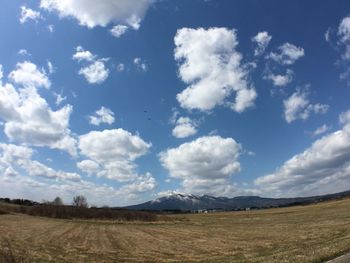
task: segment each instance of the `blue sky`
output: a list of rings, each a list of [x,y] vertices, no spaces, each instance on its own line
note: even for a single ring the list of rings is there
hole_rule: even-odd
[[[283,196],[304,196],[350,190],[350,81],[350,5],[348,1],[284,1],[270,0],[266,1],[138,0],[71,1],[65,0],[18,1],[3,2],[4,7],[0,10],[0,77],[0,196],[48,201],[59,195],[68,204],[74,195],[85,194],[92,205],[124,205],[137,203],[175,192],[221,196],[256,195],[276,197]]]

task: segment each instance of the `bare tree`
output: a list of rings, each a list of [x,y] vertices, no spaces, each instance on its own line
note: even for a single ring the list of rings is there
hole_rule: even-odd
[[[82,207],[88,207],[88,205],[86,197],[82,195],[77,195],[79,196],[75,196],[73,199],[73,206]]]
[[[52,205],[61,206],[63,205],[63,202],[61,198],[59,197],[57,197],[52,201]]]

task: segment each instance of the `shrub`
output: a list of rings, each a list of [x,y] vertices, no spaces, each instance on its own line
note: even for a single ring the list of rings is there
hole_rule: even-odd
[[[75,196],[73,199],[73,206],[80,207],[88,207],[88,205],[86,197],[82,195],[77,195],[79,196]]]
[[[94,219],[107,220],[130,221],[157,221],[157,215],[153,213],[148,212],[134,211],[125,210],[121,209],[101,208],[93,208],[70,206],[60,206],[48,204],[42,204],[44,205],[39,205],[28,208],[27,212],[29,215],[55,218],[70,219]]]
[[[0,215],[8,214],[8,212],[4,210],[0,209]]]

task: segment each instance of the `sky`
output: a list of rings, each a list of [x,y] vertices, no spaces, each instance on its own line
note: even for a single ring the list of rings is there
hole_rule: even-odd
[[[0,16],[0,197],[25,198],[38,201],[52,200],[59,195],[67,205],[75,195],[85,195],[91,205],[123,206],[142,202],[174,193],[221,196],[257,195],[267,197],[289,197],[317,195],[350,190],[350,2],[346,0],[286,0],[216,0],[36,0],[3,1]]]

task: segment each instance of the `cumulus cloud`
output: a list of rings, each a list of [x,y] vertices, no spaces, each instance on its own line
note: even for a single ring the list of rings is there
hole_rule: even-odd
[[[289,123],[290,123],[298,119],[301,119],[305,120],[309,118],[312,113],[317,114],[323,114],[327,112],[329,108],[329,106],[325,104],[311,104],[308,98],[308,93],[299,89],[296,92],[291,95],[288,99],[284,100],[284,114],[285,120]]]
[[[118,38],[125,34],[127,32],[128,28],[128,26],[122,25],[117,25],[113,27],[110,31],[110,32],[114,37]]]
[[[56,179],[65,180],[80,181],[81,178],[79,174],[75,173],[66,172],[59,170],[57,171],[37,161],[30,161],[28,162],[24,162],[22,165],[23,167],[30,176],[36,176],[45,178],[50,179]]]
[[[287,69],[285,75],[277,74],[275,74],[271,72],[264,76],[264,79],[271,80],[274,86],[279,87],[283,87],[287,85],[292,82],[293,78],[293,71],[289,69]]]
[[[276,53],[272,52],[266,57],[269,58],[282,65],[291,65],[295,63],[298,60],[305,55],[304,50],[303,48],[295,46],[295,45],[289,43],[285,43],[278,48],[279,52]]]
[[[29,62],[17,64],[16,69],[9,74],[9,78],[16,84],[20,84],[22,88],[16,88],[11,84],[5,84],[0,87],[0,118],[5,122],[4,127],[4,131],[6,135],[11,141],[36,146],[46,146],[55,149],[65,150],[72,155],[76,155],[76,142],[68,128],[70,116],[73,110],[71,105],[67,105],[56,111],[54,111],[50,108],[45,99],[40,96],[37,90],[40,87],[50,87],[50,82],[45,74],[37,69],[36,65]]]
[[[183,28],[178,30],[174,39],[176,47],[174,54],[175,58],[179,63],[179,77],[189,86],[176,96],[182,108],[191,109],[198,109],[202,111],[208,111],[219,105],[225,105],[230,106],[235,112],[241,112],[254,105],[254,101],[257,96],[255,89],[247,80],[248,72],[241,63],[242,55],[235,49],[238,44],[236,31],[225,28],[211,28],[207,29],[201,28],[195,29],[187,28]],[[234,101],[229,101],[229,98],[236,94]]]
[[[177,138],[185,138],[193,135],[197,133],[197,128],[198,124],[194,121],[187,117],[181,117],[177,119],[175,123],[176,125],[172,131],[172,135]]]
[[[90,175],[92,174],[96,174],[100,169],[100,165],[97,163],[91,160],[84,160],[77,163],[77,167],[84,172],[85,172]]]
[[[19,173],[10,166],[5,170],[4,175],[6,177],[15,177],[19,175]]]
[[[81,46],[77,46],[76,48],[76,52],[72,57],[73,60],[77,60],[78,62],[83,61],[87,61],[92,62],[90,61],[95,61],[96,57],[96,55],[93,55],[90,51],[86,50]]]
[[[254,51],[254,55],[257,56],[259,56],[263,54],[264,53],[272,38],[272,36],[267,33],[269,32],[264,31],[263,32],[259,32],[256,36],[255,35],[252,39],[253,42],[256,43],[256,47]]]
[[[44,70],[40,70],[36,65],[28,61],[23,61],[25,62],[17,63],[16,68],[16,69],[9,74],[9,79],[14,82],[14,83],[19,84],[27,88],[30,87],[43,87],[48,88],[52,85],[46,74]]]
[[[114,123],[115,119],[114,116],[114,112],[109,109],[102,106],[99,110],[96,111],[94,115],[89,116],[89,123],[93,125],[98,126],[102,123],[110,124],[110,125]]]
[[[91,28],[98,26],[104,27],[111,23],[120,24],[125,24],[135,29],[140,28],[140,23],[149,7],[154,1],[152,0],[106,0],[102,1],[88,0],[77,0],[73,1],[69,0],[41,0],[40,7],[50,11],[57,11],[60,17],[72,17],[78,20],[79,24]]]
[[[350,127],[349,122],[344,122],[344,126],[339,130],[333,133],[324,136],[316,141],[308,148],[304,152],[297,154],[287,161],[278,169],[274,173],[260,177],[255,180],[255,184],[259,187],[266,193],[272,194],[276,196],[306,196],[344,191],[350,189]]]
[[[96,61],[90,65],[79,70],[79,74],[84,76],[87,81],[91,84],[100,84],[106,80],[109,74],[109,69],[106,68],[104,62],[100,60],[98,61]]]
[[[55,170],[47,166],[36,160],[32,160],[33,150],[27,147],[23,146],[19,146],[12,144],[6,144],[0,143],[0,172],[4,172],[6,176],[10,176],[12,177],[19,176],[20,173],[13,168],[18,167],[24,170],[25,173],[30,176],[45,178],[47,179],[64,180],[80,181],[80,175],[75,173],[65,172],[61,170]]]
[[[136,194],[142,193],[154,190],[157,185],[157,183],[154,177],[152,177],[150,173],[146,173],[146,175],[140,176],[132,183],[124,186],[119,189],[119,192],[123,192],[135,195]]]
[[[133,135],[129,132],[122,129],[112,129],[114,130],[92,131],[79,137],[79,147],[81,154],[89,158],[103,168],[97,174],[97,176],[105,177],[109,179],[121,181],[128,181],[133,180],[138,177],[136,170],[137,166],[135,160],[147,153],[151,146],[151,144],[144,141],[137,135]]]
[[[72,57],[73,60],[77,60],[79,62],[83,61],[88,62],[89,62],[89,65],[84,67],[80,69],[78,73],[79,75],[83,75],[87,81],[91,84],[100,84],[106,80],[108,78],[109,74],[109,70],[110,69],[106,68],[105,62],[109,60],[105,58],[101,59],[98,59],[96,55],[93,54],[89,51],[80,46],[76,47],[76,52]]]
[[[33,9],[28,8],[25,6],[21,6],[21,12],[20,23],[22,24],[29,20],[37,21],[38,20],[42,17],[41,16],[40,12],[32,10]]]
[[[23,198],[40,201],[43,199],[48,200],[53,200],[56,196],[60,196],[66,204],[69,204],[73,198],[78,193],[83,195],[88,199],[89,204],[101,206],[107,205],[115,207],[116,206],[130,205],[130,203],[138,203],[145,199],[141,197],[151,191],[152,191],[156,184],[155,179],[149,175],[145,175],[133,183],[124,185],[119,188],[110,186],[105,184],[99,184],[84,180],[77,181],[67,180],[41,180],[37,177],[18,176],[12,178],[0,176],[0,183],[2,187],[2,194],[11,198],[19,198],[18,193],[21,193],[21,198]]]
[[[219,136],[203,136],[191,142],[185,143],[176,148],[168,149],[159,154],[160,161],[163,167],[169,171],[170,177],[182,180],[182,184],[184,192],[214,194],[218,195],[222,194],[225,189],[233,189],[228,180],[231,175],[240,171],[240,164],[237,159],[241,153],[241,145],[231,138],[223,138]]]
[[[135,58],[134,58],[133,62],[136,67],[139,71],[146,72],[148,68],[147,65],[141,58],[137,57]]]

